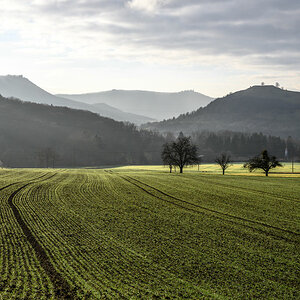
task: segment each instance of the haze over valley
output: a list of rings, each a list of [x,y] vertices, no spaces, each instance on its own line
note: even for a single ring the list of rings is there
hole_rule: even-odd
[[[125,111],[129,111],[138,114],[145,115],[157,120],[161,120],[176,117],[185,112],[189,112],[205,106],[213,100],[212,98],[196,92],[189,90],[176,93],[168,93],[145,91],[135,91],[113,90],[112,91],[75,95],[67,95],[65,94],[59,95],[65,98],[92,104],[102,102],[119,108]]]
[[[17,76],[7,75],[9,76],[0,76],[0,94],[6,97],[14,97],[26,101],[61,106],[66,106],[71,108],[87,110],[98,113],[103,116],[112,118],[118,121],[128,121],[139,125],[146,122],[157,121],[178,116],[184,112],[192,111],[206,105],[213,100],[212,98],[193,91],[186,91],[175,93],[162,93],[146,91],[134,91],[114,90],[105,92],[77,95],[52,95],[39,87],[26,78],[21,75]]]
[[[182,132],[188,136],[192,136],[193,141],[201,150],[203,161],[210,162],[214,160],[214,156],[223,151],[230,151],[233,160],[243,160],[264,148],[268,148],[282,159],[287,158],[285,148],[289,139],[290,151],[296,158],[300,153],[299,139],[300,125],[300,93],[286,90],[272,85],[257,85],[214,100],[208,97],[190,90],[177,93],[161,93],[145,91],[131,91],[115,90],[104,92],[76,95],[52,95],[22,76],[0,76],[0,95],[7,97],[2,99],[0,138],[2,145],[1,163],[7,166],[49,166],[51,160],[54,166],[92,166],[122,164],[148,164],[160,162],[160,153],[162,145]],[[123,132],[123,137],[119,136],[119,132]]]
[[[13,97],[25,101],[60,106],[64,106],[72,108],[86,110],[97,113],[103,116],[112,118],[119,121],[126,121],[138,124],[144,123],[150,121],[154,121],[151,118],[131,113],[125,112],[119,109],[104,103],[90,104],[61,97],[53,95],[47,92],[36,85],[26,78],[21,75],[17,76],[7,75],[9,76],[0,76],[0,94],[6,97]]]

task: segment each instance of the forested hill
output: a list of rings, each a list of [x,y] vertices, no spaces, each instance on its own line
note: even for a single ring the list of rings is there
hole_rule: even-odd
[[[270,134],[283,137],[292,136],[300,139],[300,93],[285,90],[272,86],[254,86],[244,90],[240,91],[215,100],[205,107],[190,113],[182,115],[177,118],[161,122],[146,124],[143,128],[156,129],[162,132],[177,132],[181,131],[188,133],[205,130],[214,131],[225,130],[249,132],[261,132],[265,134]]]
[[[160,150],[163,143],[163,138],[150,132],[138,131],[133,124],[126,124],[86,111],[26,102],[14,99],[8,99],[0,96],[0,160],[4,165],[14,167],[44,167],[48,165],[63,166],[94,166],[116,164],[125,164],[136,163],[143,164],[160,162]]]

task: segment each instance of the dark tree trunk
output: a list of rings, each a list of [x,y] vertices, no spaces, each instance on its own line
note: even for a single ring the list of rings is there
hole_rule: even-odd
[[[269,171],[265,171],[266,176],[268,176]]]
[[[170,168],[170,173],[172,173],[172,167],[170,165],[169,170]]]
[[[223,169],[223,176],[225,173],[225,169]]]
[[[180,167],[180,173],[183,173],[183,167]]]

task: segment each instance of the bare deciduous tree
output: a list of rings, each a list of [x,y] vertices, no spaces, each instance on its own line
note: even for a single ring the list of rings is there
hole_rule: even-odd
[[[172,166],[178,166],[180,170],[180,173],[183,173],[183,168],[188,165],[197,164],[199,160],[199,157],[197,151],[197,147],[191,143],[191,137],[185,137],[181,132],[175,142],[167,143],[163,146],[162,157],[163,162],[170,167],[170,173],[172,170]]]
[[[220,156],[215,159],[215,162],[220,165],[220,166],[222,169],[223,175],[225,174],[225,170],[231,166],[230,161],[230,155],[226,154],[227,153],[222,153]]]

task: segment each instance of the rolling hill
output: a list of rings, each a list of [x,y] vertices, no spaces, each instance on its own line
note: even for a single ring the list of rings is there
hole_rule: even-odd
[[[16,167],[45,167],[49,165],[62,166],[91,166],[144,163],[160,163],[160,150],[164,140],[156,134],[146,131],[140,131],[132,124],[127,124],[103,117],[88,111],[31,103],[13,99],[8,99],[0,96],[0,159],[5,166]]]
[[[96,113],[100,114],[102,116],[111,118],[118,121],[126,121],[131,122],[137,124],[141,124],[147,122],[153,121],[153,119],[146,117],[129,113],[127,113],[103,103],[99,103],[98,105],[92,105],[78,101],[76,101],[53,95],[42,89],[36,85],[26,78],[21,75],[17,76],[7,75],[9,76],[0,76],[0,94],[5,97],[14,97],[26,101],[51,105],[67,107],[78,109],[87,110]]]
[[[105,103],[122,110],[137,114],[146,116],[158,120],[166,119],[178,116],[183,113],[195,110],[206,105],[212,101],[213,99],[202,94],[192,91],[184,91],[176,93],[168,93],[147,91],[131,90],[112,90],[110,91],[75,95],[61,94],[57,96],[77,101],[84,102],[90,104],[101,103]]]
[[[246,132],[259,132],[284,137],[292,136],[296,138],[300,138],[300,92],[287,91],[273,86],[254,86],[245,90],[239,91],[213,101],[205,107],[201,108],[194,112],[182,115],[175,119],[171,119],[161,122],[157,122],[144,125],[144,128],[151,129],[155,129],[161,132],[177,132],[182,131],[189,134],[195,131],[201,131],[205,130],[214,131],[226,130]]]

